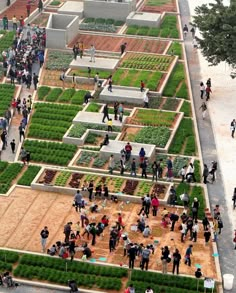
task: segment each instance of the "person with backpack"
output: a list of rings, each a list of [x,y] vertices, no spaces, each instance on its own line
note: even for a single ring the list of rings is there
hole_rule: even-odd
[[[142,253],[141,266],[141,270],[144,270],[144,266],[147,272],[148,269],[149,260],[150,254],[150,250],[148,245],[147,244],[146,248],[143,249]]]
[[[178,249],[176,248],[174,253],[173,254],[173,267],[172,272],[174,275],[175,271],[175,269],[178,276],[179,272],[179,266],[181,258],[181,256]]]

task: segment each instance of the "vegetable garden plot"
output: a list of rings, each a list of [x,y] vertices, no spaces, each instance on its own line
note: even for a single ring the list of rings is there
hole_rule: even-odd
[[[86,92],[85,90],[79,90],[77,91],[73,88],[66,89],[64,90],[60,88],[53,88],[53,89],[47,86],[40,86],[38,90],[38,100],[43,101],[52,102],[65,103],[70,104],[68,103],[82,105],[84,101],[84,96]]]
[[[13,181],[19,174],[21,172],[23,165],[18,163],[14,163],[10,164],[5,164],[1,166],[2,170],[2,171],[0,174],[0,192],[1,194],[5,194],[9,189],[10,188]]]
[[[103,70],[99,70],[91,68],[91,72],[90,76],[92,76],[89,78],[94,79],[92,78],[96,75],[97,71],[99,74],[99,78],[102,79],[107,79],[112,73],[111,71]],[[72,69],[69,73],[69,75],[73,75],[74,74],[79,77],[88,77],[88,70],[86,69]]]
[[[6,111],[11,103],[13,96],[14,98],[15,88],[16,90],[15,85],[5,84],[0,84],[0,117],[4,117]],[[1,44],[1,39],[0,42]]]
[[[173,55],[171,54],[179,56],[180,59],[183,59],[183,51],[182,44],[177,42],[172,42],[172,43],[168,51],[168,54]]]
[[[31,152],[31,160],[34,162],[50,164],[65,166],[66,166],[73,157],[77,149],[76,145],[72,145],[61,143],[32,140],[25,140],[24,145],[25,149]]]
[[[26,170],[18,181],[17,184],[19,185],[30,186],[33,180],[39,172],[41,168],[40,166],[31,165],[27,167],[27,170]]]
[[[170,112],[165,112],[158,110],[141,109],[137,109],[134,114],[131,118],[128,118],[127,124],[141,125],[148,126],[163,126],[171,128],[173,128],[175,122],[179,115],[178,113]]]
[[[157,72],[150,71],[138,70],[119,69],[114,73],[113,78],[113,83],[119,85],[123,86],[140,87],[140,81],[143,80],[145,84],[146,87],[155,92],[160,85],[160,84],[163,74],[163,73],[157,71]]]
[[[126,53],[125,57],[121,63],[120,67],[138,69],[156,70],[163,71],[168,71],[168,69],[170,65],[174,58],[169,56],[156,55],[152,55],[133,53]]]
[[[36,103],[34,111],[31,121],[28,134],[28,137],[32,137],[37,138],[55,140],[62,140],[62,138],[65,133],[70,126],[72,121],[75,116],[82,108],[78,106],[60,105],[52,104]]]
[[[0,40],[0,61],[4,60],[3,59],[2,52],[12,46],[14,37],[15,35],[15,31],[10,31],[2,30],[1,29],[0,34],[3,35]]]
[[[51,70],[64,70],[69,68],[69,64],[72,62],[73,58],[73,52],[63,51],[49,50],[48,53],[46,60],[46,69]]]

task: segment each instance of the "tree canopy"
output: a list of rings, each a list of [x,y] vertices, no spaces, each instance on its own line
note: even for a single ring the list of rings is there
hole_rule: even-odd
[[[196,15],[193,19],[193,25],[197,27],[201,33],[201,36],[197,37],[197,40],[200,45],[203,54],[211,65],[216,65],[222,61],[226,62],[234,67],[236,66],[236,1],[231,1],[231,5],[229,7],[223,5],[223,0],[215,0],[216,3],[208,4],[204,4],[201,6],[195,8]]]

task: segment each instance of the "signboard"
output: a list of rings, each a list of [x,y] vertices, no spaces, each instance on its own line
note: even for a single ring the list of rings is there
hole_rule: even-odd
[[[215,286],[215,280],[211,278],[205,278],[204,283],[204,288],[206,288],[213,289]]]

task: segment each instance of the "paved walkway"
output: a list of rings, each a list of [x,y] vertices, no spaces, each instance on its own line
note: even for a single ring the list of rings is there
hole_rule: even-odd
[[[236,252],[233,248],[232,235],[235,226],[235,214],[232,209],[232,195],[234,184],[233,178],[236,170],[236,166],[232,158],[235,147],[235,142],[230,136],[229,125],[231,121],[235,116],[235,98],[233,94],[233,82],[229,76],[229,71],[224,66],[210,67],[201,55],[201,52],[193,52],[192,40],[190,35],[185,42],[185,46],[187,55],[187,59],[190,67],[190,76],[192,87],[201,145],[203,158],[203,161],[209,165],[212,160],[217,160],[219,163],[219,169],[217,173],[217,180],[215,184],[207,184],[210,201],[212,209],[216,204],[220,205],[221,212],[224,225],[223,231],[219,238],[218,245],[222,274],[229,273],[235,274]],[[206,81],[210,76],[212,79],[213,94],[211,99],[208,103],[209,116],[203,121],[199,108],[201,104],[199,85],[200,81]],[[190,14],[193,15],[195,6],[201,5],[203,1],[180,0],[179,2],[182,19],[182,24],[189,24]],[[236,278],[234,281],[234,288],[236,288]]]
[[[66,292],[68,293],[69,291],[70,290],[66,291],[67,290],[63,291],[59,290],[47,289],[40,287],[35,287],[23,285],[20,286],[13,290],[9,290],[9,288],[0,288],[0,293],[8,293],[12,291],[18,293],[51,293],[62,292],[60,293]]]

